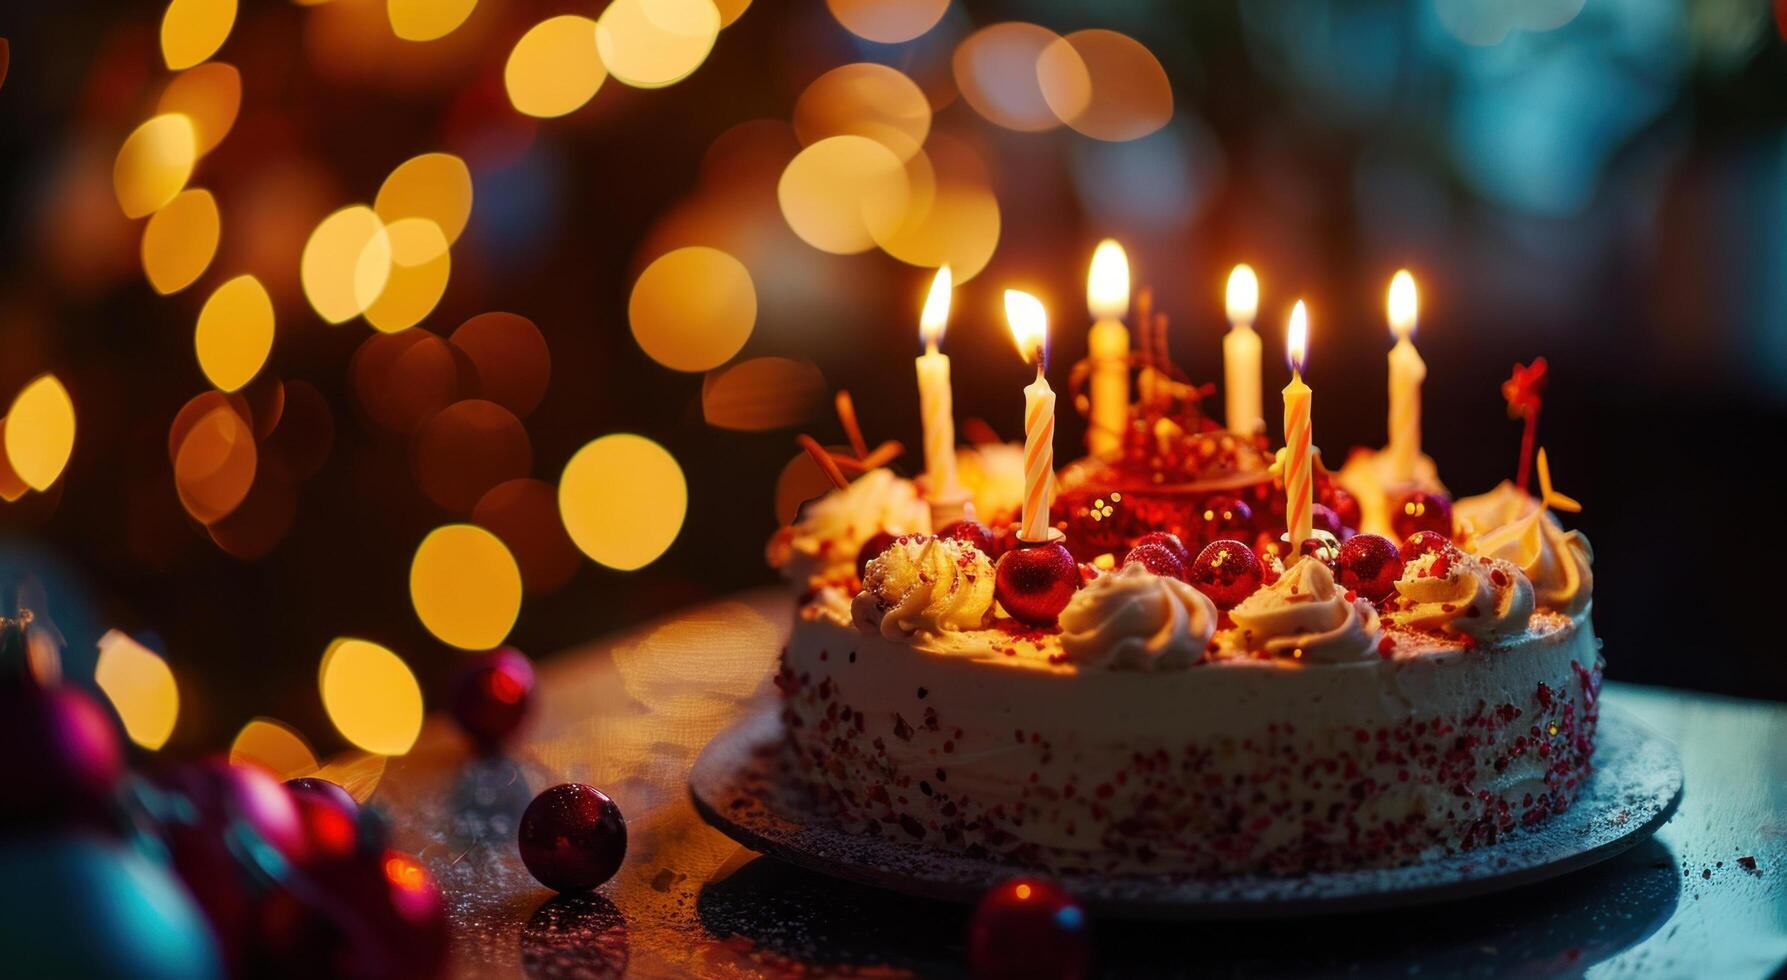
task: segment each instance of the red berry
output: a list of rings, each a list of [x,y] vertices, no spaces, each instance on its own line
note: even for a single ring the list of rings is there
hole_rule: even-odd
[[[518,826],[518,846],[524,865],[537,880],[556,891],[569,892],[589,890],[608,880],[620,867],[627,848],[626,822],[614,801],[595,787],[569,782],[543,791],[527,807]]]
[[[1394,592],[1396,582],[1402,575],[1403,562],[1395,544],[1381,536],[1373,534],[1357,534],[1341,545],[1337,561],[1339,582],[1345,587],[1375,602],[1381,602]]]
[[[1400,549],[1401,560],[1405,565],[1428,553],[1443,553],[1454,548],[1450,538],[1435,531],[1425,530],[1416,532],[1406,538]]]
[[[1405,540],[1420,531],[1432,531],[1449,538],[1453,531],[1453,514],[1451,501],[1443,494],[1412,490],[1397,501],[1391,513],[1391,525],[1396,535]]]
[[[480,749],[489,750],[497,749],[514,734],[525,720],[532,706],[535,678],[531,660],[513,647],[505,647],[491,653],[478,657],[459,679],[452,703],[452,714],[462,729]]]
[[[1147,545],[1158,545],[1164,547],[1174,555],[1185,568],[1189,568],[1194,557],[1184,542],[1177,534],[1167,531],[1154,531],[1143,535],[1133,543],[1132,549]]]
[[[1187,572],[1187,566],[1174,552],[1164,545],[1158,543],[1138,544],[1130,550],[1123,560],[1122,565],[1140,564],[1156,575],[1184,580]]]
[[[1212,542],[1203,549],[1194,561],[1188,575],[1189,582],[1206,595],[1220,608],[1229,609],[1243,601],[1261,586],[1263,574],[1262,562],[1248,546],[1238,541],[1225,539]]]
[[[1023,543],[1000,557],[996,567],[995,598],[1011,617],[1030,626],[1052,626],[1081,583],[1078,564],[1063,543],[1056,540],[1041,544]]]
[[[1090,962],[1089,922],[1083,910],[1062,887],[1045,879],[1026,877],[1003,882],[987,892],[976,907],[969,929],[969,956],[972,975],[980,980],[1003,980],[1007,978],[1039,978],[1043,980],[1071,980],[1085,976]]]
[[[884,531],[878,531],[867,539],[860,548],[855,561],[857,577],[860,581],[865,575],[867,566],[869,562],[878,557],[897,540],[896,536]]]
[[[1357,500],[1351,493],[1337,485],[1333,485],[1330,490],[1327,504],[1338,517],[1344,529],[1357,529],[1362,521],[1360,506]],[[1342,534],[1343,538],[1351,536],[1347,534]]]
[[[937,537],[956,540],[971,544],[990,557],[995,554],[994,536],[991,529],[977,521],[964,519],[945,526],[937,533]]]
[[[1200,532],[1203,541],[1208,542],[1223,539],[1241,539],[1255,531],[1253,510],[1248,504],[1234,497],[1218,495],[1207,498],[1198,514]]]

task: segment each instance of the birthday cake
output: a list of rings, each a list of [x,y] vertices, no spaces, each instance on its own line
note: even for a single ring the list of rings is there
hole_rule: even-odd
[[[1511,483],[1452,504],[1430,470],[1350,484],[1323,470],[1287,387],[1288,449],[1272,455],[1258,433],[1233,434],[1209,424],[1191,396],[1127,404],[1120,449],[1040,478],[1029,465],[998,492],[1018,504],[1018,531],[998,533],[972,518],[932,528],[925,484],[876,468],[809,505],[771,554],[803,596],[777,678],[788,757],[842,826],[927,847],[1054,871],[1290,874],[1400,864],[1486,845],[1568,808],[1591,772],[1602,661],[1592,625],[1592,551],[1556,514],[1576,503],[1553,490],[1542,451],[1537,496]],[[1358,530],[1364,512],[1382,516],[1383,535]],[[1358,457],[1350,465],[1390,473],[1397,468]]]

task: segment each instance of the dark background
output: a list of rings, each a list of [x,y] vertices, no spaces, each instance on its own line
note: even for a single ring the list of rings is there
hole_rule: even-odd
[[[167,77],[154,45],[160,5],[86,0],[0,14],[12,58],[0,102],[0,399],[47,369],[70,387],[81,425],[74,457],[58,487],[0,508],[0,571],[43,581],[73,677],[91,669],[94,636],[116,625],[163,649],[183,687],[176,749],[218,748],[253,714],[286,719],[325,749],[338,745],[315,694],[315,663],[333,636],[364,635],[403,653],[435,702],[461,656],[428,637],[408,603],[408,561],[427,530],[456,519],[416,489],[408,445],[365,422],[346,372],[366,325],[324,326],[294,289],[297,248],[323,213],[371,196],[392,166],[425,149],[459,152],[472,167],[478,196],[445,299],[423,326],[441,334],[486,309],[518,312],[538,323],[552,348],[553,385],[527,423],[537,477],[550,482],[584,442],[612,431],[641,432],[671,449],[688,474],[691,504],[681,537],[657,563],[629,574],[586,563],[563,589],[527,598],[511,641],[538,657],[697,599],[768,581],[761,545],[774,528],[774,485],[800,429],[733,433],[703,421],[700,376],[669,371],[646,359],[628,332],[626,300],[657,222],[693,194],[714,141],[743,122],[789,119],[797,95],[824,70],[859,59],[900,66],[940,102],[932,129],[972,144],[987,163],[1004,222],[992,264],[958,291],[951,335],[958,411],[1017,437],[1024,377],[996,311],[1000,288],[1023,284],[1052,309],[1057,389],[1084,348],[1084,266],[1098,237],[1117,236],[1171,318],[1174,353],[1193,378],[1218,378],[1222,281],[1237,260],[1261,271],[1269,417],[1277,412],[1283,316],[1298,295],[1311,302],[1317,442],[1330,451],[1383,440],[1383,287],[1399,265],[1421,282],[1427,447],[1456,493],[1480,492],[1513,472],[1520,435],[1497,391],[1513,363],[1545,354],[1553,371],[1541,432],[1559,487],[1587,505],[1577,520],[1596,546],[1596,620],[1615,679],[1787,699],[1787,652],[1774,632],[1787,343],[1787,63],[1778,13],[1762,2],[1590,1],[1558,28],[1483,33],[1477,3],[955,2],[939,27],[909,45],[881,46],[854,39],[817,0],[761,0],[730,26],[695,75],[668,90],[634,91],[610,80],[582,111],[538,124],[518,120],[501,93],[501,66],[516,36],[567,5],[484,0],[464,27],[432,49],[342,51],[313,21],[352,13],[248,0],[221,58],[243,70],[245,102],[233,132],[193,178],[216,193],[225,217],[223,251],[194,288],[162,298],[144,284],[135,253],[141,224],[120,217],[108,184],[117,143],[148,114]],[[280,318],[269,374],[313,383],[330,402],[335,436],[325,468],[302,486],[296,522],[269,557],[248,563],[225,554],[179,509],[165,447],[173,413],[206,386],[191,353],[191,325],[210,288],[244,270],[268,280]],[[880,254],[826,256],[771,222],[750,265],[760,299],[756,330],[742,354],[808,358],[854,395],[870,438],[918,443],[916,395],[906,363],[927,273]],[[1169,127],[1134,143],[1100,144],[1064,129],[1032,134],[1000,130],[950,94],[948,54],[973,29],[1005,19],[1121,30],[1148,45],[1173,79],[1177,106]],[[1083,426],[1064,413],[1056,452],[1074,456]],[[802,429],[841,442],[837,420],[820,411]]]

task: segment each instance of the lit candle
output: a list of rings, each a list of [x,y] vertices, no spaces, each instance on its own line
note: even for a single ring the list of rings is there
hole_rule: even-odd
[[[1417,320],[1417,294],[1414,280],[1408,270],[1399,270],[1393,278],[1388,291],[1387,306],[1389,326],[1397,339],[1388,356],[1389,374],[1388,447],[1391,482],[1404,485],[1413,481],[1421,444],[1421,386],[1427,370],[1411,339]]]
[[[915,360],[920,400],[923,443],[928,489],[931,499],[948,499],[958,491],[952,394],[949,358],[938,349],[946,327],[951,303],[952,273],[946,264],[935,275],[921,315],[920,337],[926,351]]]
[[[1291,313],[1287,330],[1287,353],[1293,373],[1292,381],[1283,389],[1285,448],[1283,475],[1286,497],[1286,517],[1290,556],[1298,555],[1303,541],[1311,537],[1313,496],[1312,463],[1311,389],[1302,380],[1301,373],[1306,361],[1308,322],[1305,304],[1299,299]]]
[[[1093,456],[1110,455],[1120,450],[1129,410],[1129,368],[1130,336],[1122,320],[1129,306],[1129,268],[1124,250],[1115,240],[1105,239],[1095,249],[1088,275],[1087,293],[1089,310],[1095,321],[1089,332],[1090,376],[1090,422],[1087,434],[1088,449]]]
[[[1039,543],[1049,540],[1049,495],[1053,480],[1052,445],[1055,426],[1055,395],[1045,379],[1047,315],[1040,301],[1028,293],[1007,289],[1004,294],[1005,313],[1020,355],[1037,368],[1035,381],[1025,388],[1024,492],[1018,538],[1026,542]]]
[[[1229,432],[1251,438],[1264,428],[1261,388],[1261,341],[1252,324],[1257,312],[1259,289],[1257,277],[1247,264],[1235,266],[1228,280],[1226,295],[1226,311],[1232,327],[1223,340],[1226,421]]]

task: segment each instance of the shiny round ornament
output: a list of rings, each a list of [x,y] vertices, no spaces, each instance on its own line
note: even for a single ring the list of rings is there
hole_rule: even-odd
[[[1394,504],[1391,514],[1391,526],[1398,538],[1404,540],[1421,531],[1432,531],[1450,539],[1454,529],[1452,502],[1443,494],[1425,491],[1412,491],[1401,496]]]
[[[964,519],[946,525],[936,533],[938,537],[960,541],[974,546],[990,558],[996,556],[994,535],[991,529],[977,521]]]
[[[1169,531],[1154,531],[1143,535],[1134,542],[1132,549],[1148,545],[1156,545],[1166,548],[1180,561],[1181,565],[1188,569],[1194,557],[1182,538]]]
[[[5,763],[0,765],[0,829],[39,828],[78,822],[99,826],[106,824],[117,784],[124,771],[123,755],[113,717],[91,695],[67,685],[41,686],[30,678],[9,678],[0,683],[0,744],[5,744]]]
[[[515,735],[531,712],[534,699],[535,675],[532,663],[523,653],[511,647],[505,647],[476,658],[461,676],[455,689],[452,704],[452,714],[459,726],[479,749],[489,751],[498,749]]]
[[[1172,551],[1161,543],[1139,544],[1130,550],[1123,560],[1122,565],[1140,564],[1155,575],[1184,580],[1188,570],[1186,564]]]
[[[1370,534],[1356,534],[1340,546],[1337,562],[1339,583],[1344,587],[1374,602],[1381,602],[1395,592],[1395,584],[1402,574],[1403,562],[1395,544],[1380,535]]]
[[[1188,576],[1188,581],[1221,609],[1233,608],[1261,587],[1263,574],[1262,563],[1258,556],[1241,541],[1226,539],[1212,542],[1204,547],[1192,564]]]
[[[1331,485],[1327,498],[1326,504],[1339,518],[1343,531],[1340,535],[1343,540],[1348,539],[1359,528],[1362,518],[1360,506],[1357,500],[1351,493],[1337,485]]]
[[[1434,531],[1417,531],[1405,539],[1399,550],[1402,563],[1406,565],[1425,554],[1449,552],[1455,548],[1449,537]]]
[[[306,796],[320,796],[352,813],[357,813],[359,808],[358,803],[344,787],[330,780],[319,777],[300,777],[287,780],[284,784],[296,802]]]
[[[566,783],[544,790],[527,806],[518,828],[519,851],[528,871],[543,884],[561,893],[590,890],[608,880],[619,869],[626,853],[627,835],[626,822],[614,801],[598,789],[584,784]]]
[[[1089,920],[1081,907],[1063,888],[1049,880],[1026,876],[996,885],[981,898],[971,918],[968,941],[971,972],[977,980],[1074,980],[1087,974],[1091,958]]]
[[[1323,504],[1318,503],[1313,505],[1311,509],[1312,519],[1312,529],[1318,531],[1324,531],[1338,541],[1344,536],[1345,526],[1337,512],[1332,508]]]
[[[995,598],[1013,619],[1033,627],[1053,626],[1081,583],[1078,562],[1059,539],[1037,544],[1022,542],[999,558],[995,570]]]
[[[1255,530],[1253,509],[1245,502],[1235,497],[1223,495],[1207,498],[1198,513],[1200,533],[1203,541],[1208,542],[1225,539],[1240,540],[1250,536]]]
[[[374,980],[410,980],[440,976],[446,960],[448,929],[442,897],[428,870],[411,854],[380,848],[307,867],[296,887],[279,891],[265,903],[260,916],[262,937],[244,974],[285,978],[325,976]]]

